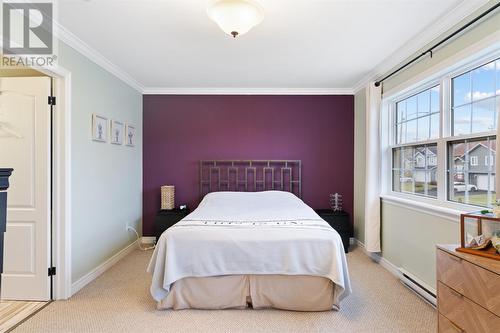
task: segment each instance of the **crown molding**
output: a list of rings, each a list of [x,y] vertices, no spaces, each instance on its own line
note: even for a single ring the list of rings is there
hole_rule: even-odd
[[[477,1],[463,0],[444,16],[435,21],[433,24],[412,38],[396,51],[376,66],[371,72],[366,75],[355,84],[352,89],[355,94],[366,86],[370,81],[375,81],[389,71],[419,51],[431,42],[442,35],[454,26],[489,2],[486,0],[479,0]]]
[[[353,95],[353,90],[350,88],[183,88],[161,87],[144,87],[143,94],[148,95],[152,95],[156,94],[161,95]]]
[[[143,93],[144,88],[141,84],[125,71],[113,63],[96,50],[80,39],[59,23],[54,20],[55,34],[57,39],[63,42],[77,51],[102,68],[118,78],[140,93]]]

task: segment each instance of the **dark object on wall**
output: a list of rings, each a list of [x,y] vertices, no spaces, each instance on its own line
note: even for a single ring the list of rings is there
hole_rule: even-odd
[[[335,212],[330,209],[320,209],[315,211],[322,219],[329,223],[329,225],[337,231],[341,236],[345,251],[345,253],[348,253],[350,238],[352,235],[352,228],[350,223],[349,214],[343,211]]]
[[[189,208],[184,209],[180,209],[176,208],[171,210],[160,210],[156,216],[155,223],[155,232],[156,242],[164,231],[178,222],[189,214],[190,212]]]
[[[3,271],[3,252],[4,234],[6,230],[6,221],[7,199],[7,192],[3,192],[8,189],[9,185],[9,180],[8,182],[9,177],[12,173],[13,169],[0,169],[0,192],[0,209],[0,275]],[[0,282],[1,285],[1,279]]]

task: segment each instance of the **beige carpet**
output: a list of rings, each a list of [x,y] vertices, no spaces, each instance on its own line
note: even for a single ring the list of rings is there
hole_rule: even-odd
[[[48,302],[41,302],[19,301],[0,301],[0,333],[6,332],[25,319],[32,315],[45,306]]]
[[[231,310],[213,311],[201,310],[159,311],[155,310],[155,304],[149,294],[150,277],[145,270],[151,251],[146,253],[136,251],[124,259],[69,300],[52,302],[44,309],[14,330],[15,333],[30,332],[121,332],[303,332],[413,332],[436,332],[437,326],[436,311],[406,288],[387,271],[364,255],[359,248],[347,255],[353,289],[353,293],[343,301],[339,312],[304,313],[274,310]]]

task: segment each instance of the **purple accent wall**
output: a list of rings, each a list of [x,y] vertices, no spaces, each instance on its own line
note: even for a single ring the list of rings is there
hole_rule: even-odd
[[[153,236],[155,214],[160,208],[160,186],[174,184],[176,206],[185,203],[194,209],[199,201],[199,159],[302,159],[302,199],[313,208],[329,208],[329,193],[340,192],[344,197],[344,209],[352,215],[353,209],[354,127],[354,97],[350,95],[320,96],[306,96],[204,95],[144,95],[143,101],[143,232],[145,236]]]

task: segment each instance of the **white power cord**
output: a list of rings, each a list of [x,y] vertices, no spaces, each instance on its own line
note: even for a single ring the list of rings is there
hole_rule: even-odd
[[[131,230],[136,234],[138,243],[139,245],[140,250],[145,251],[147,251],[155,249],[155,245],[154,245],[150,247],[143,248],[141,243],[140,241],[140,237],[136,229],[131,226],[127,226],[127,230]]]

